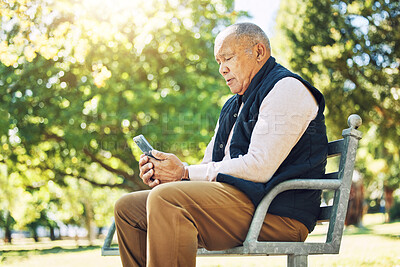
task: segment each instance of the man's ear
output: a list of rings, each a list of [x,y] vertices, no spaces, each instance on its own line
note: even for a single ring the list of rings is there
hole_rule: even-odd
[[[262,61],[267,57],[268,57],[270,53],[269,52],[266,47],[263,43],[259,43],[255,45],[255,52],[257,59],[258,62]]]

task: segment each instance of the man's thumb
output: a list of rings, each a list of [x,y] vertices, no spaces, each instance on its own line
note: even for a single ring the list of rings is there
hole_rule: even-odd
[[[156,158],[162,160],[167,158],[167,154],[163,152],[156,150],[153,149],[151,152],[152,155]]]

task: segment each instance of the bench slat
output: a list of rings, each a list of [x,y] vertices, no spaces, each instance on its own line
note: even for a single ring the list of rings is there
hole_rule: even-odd
[[[324,176],[325,179],[338,179],[339,175],[339,173],[337,172],[334,172],[330,173],[326,173]]]
[[[318,221],[328,221],[330,218],[332,210],[332,206],[323,206],[325,207],[320,207],[320,213],[318,217]]]
[[[344,144],[344,139],[340,139],[338,140],[332,141],[328,143],[328,158],[340,155],[343,150]]]

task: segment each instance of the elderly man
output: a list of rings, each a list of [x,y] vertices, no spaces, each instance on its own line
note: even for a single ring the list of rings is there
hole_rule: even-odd
[[[135,192],[125,195],[115,204],[115,218],[122,263],[126,266],[195,266],[197,247],[204,247],[209,250],[221,250],[241,245],[245,238],[255,209],[265,194],[275,185],[285,180],[299,177],[318,178],[325,172],[327,149],[327,141],[324,120],[324,99],[321,93],[305,80],[276,63],[272,56],[268,38],[258,26],[250,23],[239,23],[226,28],[216,37],[214,52],[220,71],[233,95],[222,108],[214,136],[207,147],[202,164],[185,166],[175,155],[152,150],[155,159],[142,155],[139,163],[141,179],[153,190]],[[304,241],[315,225],[319,210],[321,192],[317,190],[291,190],[281,194],[272,202],[258,240],[283,241]]]

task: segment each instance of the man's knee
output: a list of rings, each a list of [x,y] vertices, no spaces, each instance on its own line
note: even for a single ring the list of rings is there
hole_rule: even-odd
[[[127,209],[128,204],[130,200],[129,194],[126,194],[117,200],[114,206],[114,213],[115,217],[123,212]]]
[[[150,211],[153,208],[160,207],[166,204],[167,203],[172,206],[178,206],[181,204],[182,200],[182,191],[177,185],[177,183],[165,183],[167,184],[163,184],[159,185],[152,189],[148,197],[147,202],[147,206]]]
[[[128,214],[135,213],[145,213],[146,206],[146,201],[148,193],[148,191],[137,191],[127,194],[126,194],[116,201],[115,205],[114,206],[114,212],[115,216],[130,213]]]

